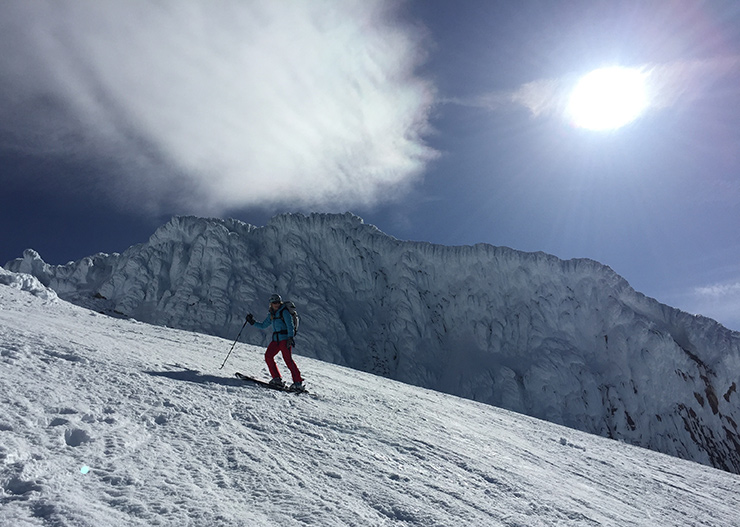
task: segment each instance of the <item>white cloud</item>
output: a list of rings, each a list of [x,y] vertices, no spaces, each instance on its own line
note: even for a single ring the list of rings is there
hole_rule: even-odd
[[[495,111],[510,111],[525,108],[535,117],[552,115],[554,113],[564,111],[570,91],[574,85],[573,79],[564,78],[562,79],[540,79],[523,84],[514,90],[493,91],[478,96],[465,98],[445,98],[442,102],[470,107],[475,107]]]
[[[678,61],[670,63],[649,65],[643,68],[650,74],[648,84],[651,88],[651,107],[656,108],[670,107],[680,104],[685,104],[707,96],[711,91],[714,84],[725,78],[740,73],[740,57],[730,56],[700,60],[686,61]]]
[[[188,206],[213,213],[232,207],[276,203],[352,205],[377,202],[413,183],[435,153],[424,144],[434,87],[414,72],[423,59],[423,36],[395,19],[391,0],[251,0],[130,2],[58,0],[13,0],[0,6],[0,42],[4,57],[0,59],[0,89],[13,98],[4,108],[4,116],[13,115],[12,129],[21,136],[16,145],[85,155],[104,144],[105,154],[139,166],[150,156],[176,168],[159,178],[153,170],[127,171],[124,181],[115,182],[116,192],[127,200],[143,187],[163,196],[149,196],[150,202],[166,201],[165,191],[173,186],[193,194]],[[49,107],[39,109],[37,102],[44,100]]]
[[[740,281],[731,281],[694,288],[687,303],[691,306],[691,311],[717,320],[732,329],[740,331]]]
[[[679,61],[662,64],[644,64],[633,67],[645,74],[648,102],[646,110],[658,110],[692,102],[708,96],[714,84],[730,76],[740,74],[740,57],[734,56],[691,61]],[[521,108],[527,109],[533,117],[548,117],[554,115],[567,117],[566,110],[570,96],[579,78],[575,73],[569,73],[557,79],[540,79],[525,83],[513,90],[496,91],[469,98],[446,98],[444,102],[486,109],[493,111],[509,111]]]
[[[695,293],[702,298],[706,298],[710,300],[714,300],[722,298],[733,297],[737,297],[740,301],[740,282],[735,282],[731,283],[717,284],[695,288]]]
[[[564,80],[543,79],[526,83],[512,91],[496,91],[483,94],[479,96],[464,98],[450,98],[442,99],[442,102],[464,106],[481,108],[493,111],[512,110],[522,107],[526,108],[536,117],[542,114],[550,114],[558,109],[564,108],[567,91],[563,88]]]

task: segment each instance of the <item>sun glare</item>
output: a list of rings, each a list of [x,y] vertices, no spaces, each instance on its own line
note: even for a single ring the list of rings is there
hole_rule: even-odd
[[[572,124],[577,127],[593,130],[611,130],[619,128],[633,121],[641,115],[647,105],[647,99],[645,85],[645,75],[641,70],[619,67],[613,67],[594,70],[581,78],[576,85],[570,97],[568,111]]]

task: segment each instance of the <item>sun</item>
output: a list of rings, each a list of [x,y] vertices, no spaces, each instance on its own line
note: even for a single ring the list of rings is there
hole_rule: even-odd
[[[638,69],[619,67],[610,67],[595,70],[587,74],[580,79],[573,90],[568,105],[568,114],[574,126],[591,130],[613,130],[621,127],[633,121],[641,115],[647,106],[647,96],[645,84],[646,74]]]

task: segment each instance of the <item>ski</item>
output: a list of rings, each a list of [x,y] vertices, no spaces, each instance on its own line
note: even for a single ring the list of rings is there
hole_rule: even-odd
[[[289,385],[281,386],[273,385],[268,382],[249,376],[243,374],[239,372],[235,372],[235,376],[242,380],[251,382],[267,388],[275,390],[300,394],[301,393],[308,393],[306,389],[300,390],[295,390],[291,389]]]

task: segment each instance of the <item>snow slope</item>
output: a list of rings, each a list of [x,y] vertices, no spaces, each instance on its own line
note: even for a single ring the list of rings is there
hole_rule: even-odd
[[[456,247],[398,241],[352,215],[279,215],[263,228],[229,220],[177,217],[156,231],[148,241],[115,255],[100,254],[61,266],[49,266],[33,250],[5,266],[9,270],[31,273],[65,299],[112,314],[127,316],[151,323],[204,332],[233,340],[249,310],[262,315],[268,295],[276,290],[295,301],[303,316],[297,347],[304,355],[487,403],[571,427],[740,473],[740,409],[737,385],[740,368],[740,336],[709,319],[688,315],[635,292],[627,282],[606,266],[590,260],[563,260],[541,253],[528,253],[487,245]],[[248,327],[244,340],[263,345],[270,335]]]
[[[219,338],[105,316],[61,301],[29,278],[0,271],[0,398],[0,525],[19,526],[241,525],[246,526],[448,526],[452,525],[523,526],[739,526],[740,476],[484,405],[304,357],[297,357],[313,390],[311,396],[274,392],[229,377],[235,369],[264,374],[260,348],[240,344],[224,370],[217,370],[231,343]]]

